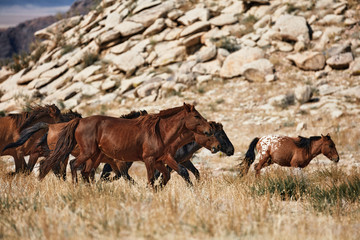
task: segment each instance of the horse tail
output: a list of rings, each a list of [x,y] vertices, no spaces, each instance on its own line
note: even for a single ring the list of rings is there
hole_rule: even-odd
[[[255,137],[250,144],[248,149],[245,155],[245,157],[242,163],[243,167],[242,165],[241,173],[242,175],[246,175],[252,163],[254,162],[255,158],[255,149],[257,144],[259,140],[259,138]]]
[[[4,147],[3,151],[10,148],[15,148],[20,146],[24,144],[31,136],[37,132],[42,129],[46,129],[47,132],[48,128],[48,124],[44,122],[39,122],[28,128],[27,128],[22,131],[21,131],[19,139],[16,142],[12,143],[9,144]]]
[[[79,117],[68,122],[63,128],[59,134],[58,140],[56,144],[55,148],[51,154],[44,160],[41,162],[39,171],[40,169],[39,179],[42,180],[53,167],[58,163],[63,162],[67,159],[68,155],[72,152],[77,143],[75,137],[75,131],[81,119]]]

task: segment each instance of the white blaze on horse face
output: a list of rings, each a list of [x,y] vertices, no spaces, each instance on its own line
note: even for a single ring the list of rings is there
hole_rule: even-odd
[[[283,137],[281,136],[273,136],[269,135],[271,136],[265,136],[261,138],[260,138],[259,142],[260,146],[259,152],[261,156],[265,155],[266,153],[269,149],[271,146],[271,152],[275,152],[280,146],[283,139]],[[270,152],[269,154],[271,154]]]

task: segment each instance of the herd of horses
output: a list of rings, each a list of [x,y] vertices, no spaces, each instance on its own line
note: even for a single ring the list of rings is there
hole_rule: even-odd
[[[69,163],[73,182],[78,182],[77,170],[81,170],[82,177],[89,182],[95,180],[95,171],[101,163],[105,163],[101,176],[101,180],[113,180],[122,177],[130,182],[134,182],[128,172],[134,161],[144,161],[147,171],[148,183],[156,189],[155,181],[160,177],[160,187],[165,186],[170,179],[170,174],[173,169],[190,185],[192,185],[188,171],[189,169],[199,181],[201,175],[191,161],[192,155],[203,146],[213,153],[220,151],[229,156],[234,155],[234,147],[225,132],[221,123],[208,121],[191,105],[185,103],[181,106],[167,109],[154,114],[149,114],[145,111],[134,111],[118,118],[114,117],[98,115],[82,118],[81,114],[71,111],[63,113],[54,105],[49,105],[32,107],[30,111],[17,114],[11,114],[0,118],[0,156],[11,155],[15,162],[15,173],[24,172],[31,173],[40,157],[39,180],[43,179],[51,170],[59,177],[66,179],[66,170],[70,154],[76,158]],[[334,162],[339,162],[339,157],[334,143],[329,135],[306,138],[302,137],[292,138],[284,136],[267,136],[260,138],[255,138],[250,144],[243,162],[243,174],[247,173],[255,158],[255,148],[259,154],[259,161],[255,166],[256,176],[260,174],[261,169],[274,163],[284,166],[298,167],[302,168],[308,165],[313,158],[321,153]],[[23,158],[29,156],[28,164]],[[114,171],[115,177],[109,178]]]

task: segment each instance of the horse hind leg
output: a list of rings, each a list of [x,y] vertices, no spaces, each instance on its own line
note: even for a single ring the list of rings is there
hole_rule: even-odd
[[[261,155],[258,163],[256,164],[255,164],[254,168],[256,172],[255,171],[255,176],[258,177],[260,176],[260,171],[262,168],[267,166],[271,164],[271,159],[269,154],[267,152],[265,155]]]
[[[188,185],[192,186],[193,185],[190,179],[189,174],[185,167],[182,167],[184,166],[178,164],[173,157],[169,154],[165,157],[165,163],[169,165],[168,166],[174,170],[186,181]]]
[[[162,181],[160,185],[160,188],[163,188],[167,183],[170,179],[170,173],[167,167],[165,167],[165,165],[161,162],[157,162],[155,163],[155,167],[162,175]],[[156,189],[157,191],[157,188]]]

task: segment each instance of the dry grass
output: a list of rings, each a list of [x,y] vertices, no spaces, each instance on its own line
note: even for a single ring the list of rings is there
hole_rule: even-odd
[[[43,182],[39,182],[34,175],[10,177],[4,172],[0,172],[0,237],[6,239],[104,239],[124,238],[157,239],[166,237],[173,239],[202,239],[206,238],[227,239],[241,238],[250,239],[328,239],[358,239],[360,235],[358,231],[358,224],[360,217],[359,197],[353,201],[341,199],[333,204],[324,202],[326,211],[314,208],[314,200],[312,193],[316,186],[325,188],[335,181],[339,185],[356,176],[357,172],[348,174],[329,168],[321,169],[313,172],[305,171],[302,176],[293,175],[289,169],[282,170],[272,169],[263,174],[260,179],[255,179],[252,172],[243,179],[226,173],[216,176],[211,170],[201,169],[203,179],[192,188],[188,188],[182,179],[173,174],[170,183],[161,191],[156,193],[146,187],[144,167],[139,166],[131,172],[138,184],[133,187],[122,180],[112,183],[99,182],[89,185],[82,183],[74,187],[70,181],[62,182],[49,174]],[[295,198],[285,197],[281,192],[281,181],[285,178],[296,185],[287,184],[283,185],[297,189],[302,178],[307,182],[306,190]],[[273,192],[266,188],[271,185],[280,187]],[[262,192],[255,190],[262,188]]]

